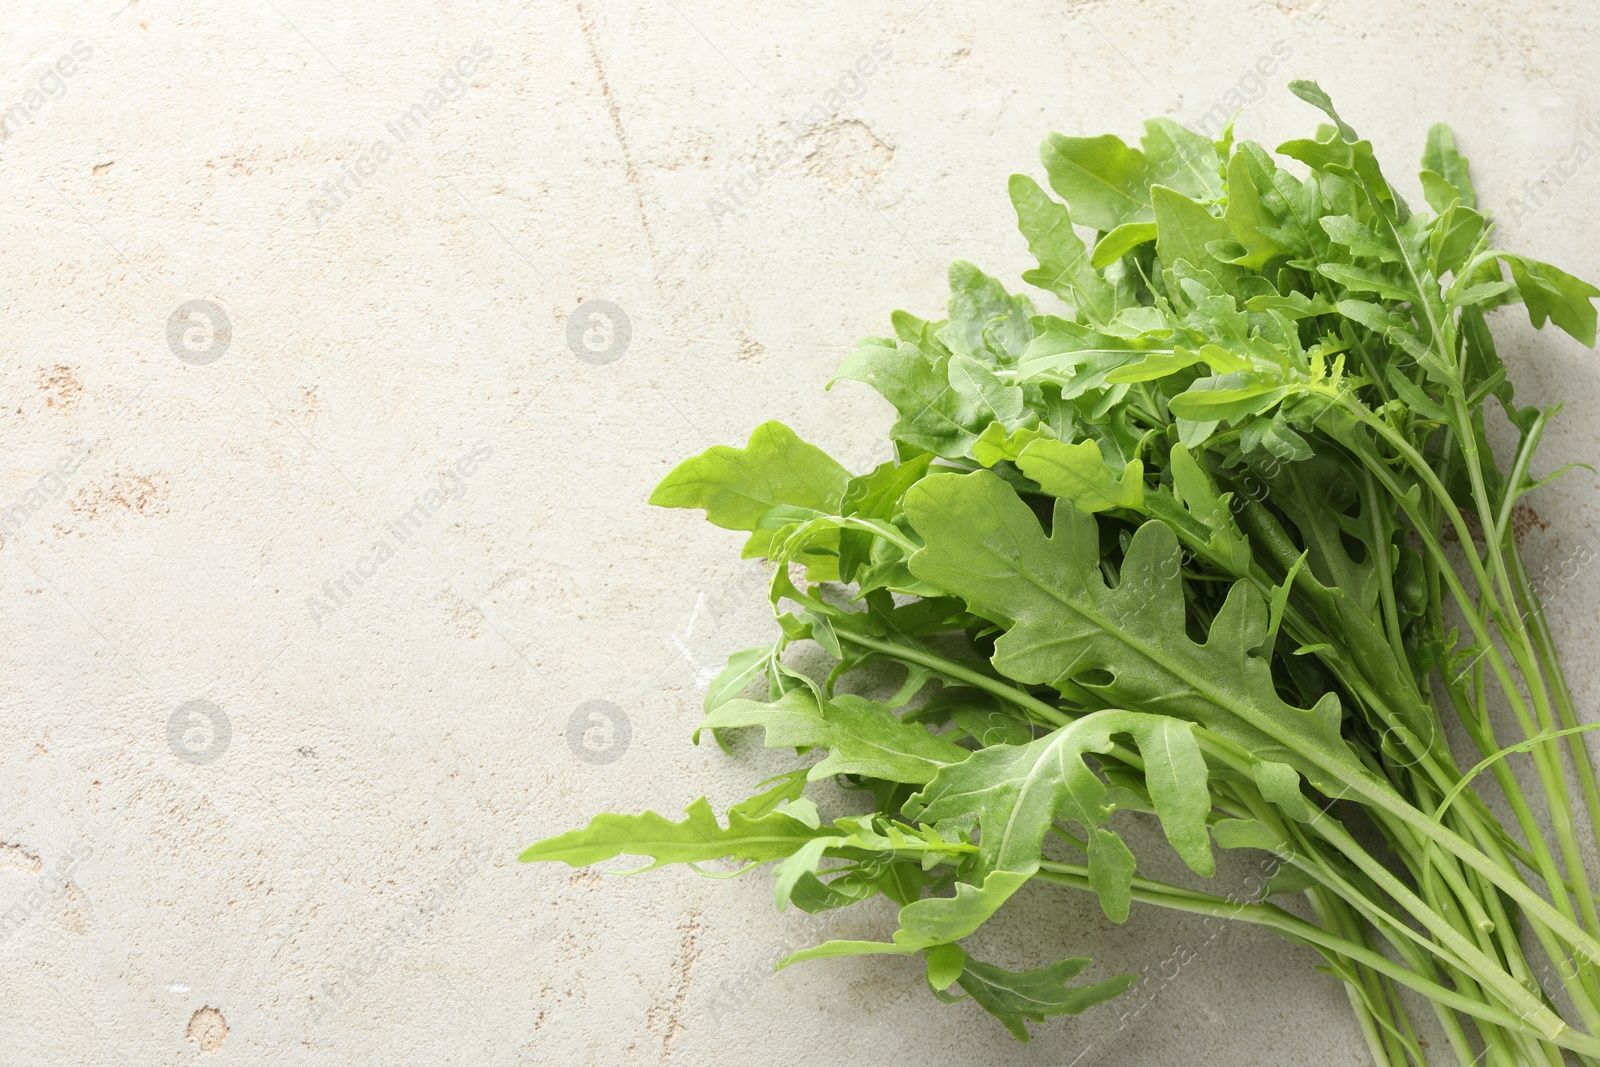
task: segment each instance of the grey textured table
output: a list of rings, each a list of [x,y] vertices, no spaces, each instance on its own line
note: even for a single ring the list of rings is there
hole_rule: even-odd
[[[769,971],[778,954],[825,936],[884,936],[886,907],[821,921],[774,912],[765,875],[724,883],[673,870],[628,880],[514,863],[519,847],[603,809],[677,811],[702,791],[726,805],[782,759],[747,743],[730,756],[688,744],[707,670],[767,632],[754,563],[736,560],[737,538],[644,501],[674,461],[777,416],[857,469],[883,457],[887,408],[863,386],[821,387],[858,335],[883,332],[891,308],[938,313],[948,259],[965,257],[1013,282],[1028,263],[1004,189],[1047,131],[1133,135],[1154,114],[1202,126],[1241,103],[1240,134],[1269,144],[1313,129],[1317,116],[1282,88],[1290,77],[1318,78],[1408,191],[1427,125],[1450,121],[1511,247],[1600,278],[1593,210],[1600,188],[1593,66],[1600,16],[1591,5],[1463,2],[1089,3],[614,3],[383,5],[95,0],[11,5],[0,44],[0,300],[7,310],[0,423],[0,659],[0,1061],[9,1064],[745,1064],[1362,1064],[1366,1056],[1338,983],[1313,972],[1314,956],[1250,929],[1210,936],[1195,922],[1141,908],[1119,928],[1074,894],[1030,891],[998,921],[990,956],[1035,965],[1049,949],[1148,976],[1141,993],[1046,1026],[1024,1047],[974,1008],[935,1003],[911,961],[870,958]],[[1575,344],[1506,311],[1497,323],[1521,395],[1568,407],[1547,436],[1543,463],[1597,459],[1600,365]],[[1539,494],[1526,549],[1534,569],[1595,542],[1596,476],[1581,471]],[[1596,582],[1587,570],[1562,587],[1549,608],[1583,707],[1595,702]],[[574,308],[601,299],[621,309],[630,330],[568,338]]]

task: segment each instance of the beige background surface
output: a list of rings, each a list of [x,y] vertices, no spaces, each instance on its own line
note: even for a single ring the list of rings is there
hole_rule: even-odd
[[[1584,2],[1059,3],[839,0],[793,6],[672,0],[384,5],[268,0],[7,4],[0,43],[0,299],[6,311],[0,361],[0,620],[0,1063],[11,1064],[886,1064],[1362,1064],[1366,1057],[1338,984],[1313,972],[1313,956],[1243,928],[1208,942],[1198,923],[1143,909],[1118,928],[1078,896],[1040,890],[1007,911],[988,954],[1011,966],[1092,954],[1096,977],[1142,971],[1146,992],[1044,1027],[1023,1047],[970,1005],[943,1007],[924,992],[914,961],[866,959],[769,971],[779,954],[825,936],[884,936],[892,915],[882,907],[823,921],[774,912],[765,874],[727,883],[672,870],[627,880],[514,863],[519,847],[604,809],[676,811],[702,791],[726,805],[782,761],[748,743],[731,757],[689,743],[707,667],[768,634],[754,564],[736,559],[738,538],[643,501],[673,462],[778,416],[858,470],[883,456],[887,408],[862,386],[821,387],[857,336],[883,331],[891,308],[938,313],[948,259],[966,257],[1013,283],[1027,263],[1004,189],[1047,131],[1133,135],[1147,115],[1198,123],[1216,106],[1252,96],[1239,131],[1270,145],[1313,128],[1316,116],[1282,89],[1290,77],[1317,77],[1407,188],[1429,123],[1452,122],[1509,244],[1595,278],[1600,162],[1592,83],[1600,14]],[[1523,396],[1569,406],[1546,440],[1545,465],[1599,456],[1600,366],[1562,335],[1535,336],[1515,310],[1496,324]],[[1597,479],[1580,471],[1534,501],[1549,526],[1529,533],[1534,568],[1596,543]],[[1597,587],[1585,571],[1550,608],[1585,707],[1594,706]],[[573,309],[591,298],[615,302],[632,328],[613,362],[578,359],[566,340]],[[175,310],[198,299],[225,311],[227,345],[196,320],[167,337]],[[588,700],[616,705],[612,732],[581,719],[569,745],[569,718]],[[1536,212],[1508,204],[1568,159]],[[820,103],[831,118],[800,138],[795,121]],[[1252,67],[1276,48],[1290,56],[1259,81]]]

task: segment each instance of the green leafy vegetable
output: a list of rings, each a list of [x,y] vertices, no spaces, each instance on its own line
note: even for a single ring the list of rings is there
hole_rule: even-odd
[[[1038,264],[1021,279],[1067,305],[1052,315],[967,262],[953,264],[945,319],[892,314],[893,338],[865,338],[836,375],[874,387],[893,408],[894,459],[856,476],[777,422],[758,427],[744,449],[717,447],[678,466],[651,499],[749,534],[743,553],[769,560],[774,642],[735,654],[707,688],[703,727],[724,735],[754,727],[802,762],[719,819],[703,797],[681,819],[612,813],[528,848],[522,858],[582,865],[634,854],[660,864],[773,864],[776,901],[819,914],[882,895],[899,910],[888,940],[830,939],[783,962],[878,954],[921,955],[937,997],[976,1004],[1025,1041],[1028,1023],[1091,1009],[1134,983],[1042,935],[1021,971],[974,959],[985,925],[1028,885],[1092,894],[1107,921],[1135,921],[1145,906],[1254,923],[1283,934],[1343,983],[1376,1064],[1600,1064],[1600,917],[1584,857],[1596,848],[1600,793],[1575,704],[1517,538],[1518,505],[1540,485],[1532,458],[1552,412],[1518,406],[1490,328],[1494,309],[1521,301],[1531,321],[1594,344],[1598,288],[1548,264],[1500,248],[1450,129],[1429,131],[1419,176],[1430,211],[1414,211],[1386,178],[1373,151],[1313,82],[1290,87],[1332,121],[1277,150],[1310,173],[1298,178],[1253,141],[1209,141],[1164,118],[1149,121],[1136,148],[1115,135],[1048,138],[1040,152],[1049,188],[1021,174],[1008,185],[1022,240]],[[1212,847],[1264,852],[1261,879],[1210,891],[1149,877],[1158,866],[1123,831],[1151,819],[1194,879],[1217,878]],[[1518,437],[1503,466],[1491,448],[1484,406],[1494,399]],[[1408,1015],[1421,1002],[1431,1007],[1444,1042],[1427,1052]],[[871,800],[870,813],[843,815],[835,781]],[[1300,894],[1309,921],[1264,899]]]

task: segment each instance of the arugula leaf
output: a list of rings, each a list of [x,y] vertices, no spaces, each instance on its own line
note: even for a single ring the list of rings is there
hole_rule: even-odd
[[[917,724],[904,722],[885,706],[854,695],[841,695],[822,701],[810,690],[803,687],[791,690],[772,704],[740,699],[724,703],[707,715],[700,730],[763,726],[768,747],[825,747],[830,755],[810,769],[809,778],[814,781],[837,774],[859,774],[897,782],[920,784],[931,780],[941,768],[966,759],[968,752]]]
[[[1028,414],[1022,389],[1001,382],[986,364],[962,354],[929,359],[917,346],[902,343],[897,349],[864,341],[837,371],[834,380],[851,379],[869,383],[901,413],[889,434],[897,441],[948,459],[970,458],[977,438],[995,421],[1014,429],[1031,423],[1036,417]]]
[[[1110,752],[1116,734],[1131,735],[1145,760],[1144,780],[1171,845],[1194,870],[1209,875],[1214,869],[1205,817],[1210,808],[1207,766],[1189,724],[1166,716],[1107,710],[1093,713],[1025,746],[993,745],[942,771],[907,806],[907,814],[929,823],[976,816],[982,829],[977,883],[957,882],[954,897],[925,898],[902,908],[892,942],[832,941],[789,956],[782,965],[809,959],[882,953],[908,954],[959,941],[977,929],[1038,870],[1043,837],[1058,814],[1073,819],[1092,831],[1089,877],[1109,918],[1119,922],[1127,920],[1132,857],[1118,836],[1102,827],[1114,809],[1111,790],[1083,761],[1085,754]]]
[[[1422,160],[1422,180],[1429,204],[1442,215],[1457,201],[1466,209],[1476,208],[1475,192],[1469,176],[1467,160],[1457,151],[1453,133],[1447,125],[1441,122],[1430,127]]]
[[[1375,293],[1386,299],[1405,301],[1412,299],[1412,291],[1405,286],[1402,280],[1377,270],[1338,263],[1322,263],[1318,268],[1320,273],[1352,291]]]
[[[1023,473],[1039,485],[1043,492],[1071,503],[1088,514],[1115,508],[1141,509],[1144,500],[1143,467],[1139,459],[1130,460],[1120,473],[1115,475],[1107,465],[1099,446],[1090,440],[1071,444],[1047,438],[1034,441],[1023,448],[1016,462]]]
[[[1307,80],[1295,80],[1288,83],[1289,90],[1297,96],[1316,107],[1334,120],[1339,135],[1346,143],[1355,143],[1360,139],[1352,128],[1339,117],[1328,95],[1316,82]]]
[[[703,509],[709,522],[725,529],[752,531],[743,554],[745,558],[765,555],[776,531],[759,527],[760,520],[771,508],[782,505],[828,511],[836,509],[850,476],[847,470],[818,448],[803,441],[781,422],[770,421],[755,428],[745,449],[717,445],[677,466],[654,490],[649,503],[662,507]]]
[[[1227,241],[1232,236],[1227,223],[1209,213],[1204,206],[1176,191],[1162,186],[1156,186],[1150,191],[1158,230],[1157,253],[1164,265],[1170,267],[1180,262],[1186,262],[1213,275],[1229,291],[1234,291],[1243,275],[1242,268],[1218,260],[1207,248],[1214,242]]]
[[[1110,231],[1126,223],[1149,222],[1154,219],[1149,198],[1150,182],[1143,153],[1111,134],[1083,139],[1053,134],[1041,146],[1040,155],[1052,188],[1066,201],[1076,221],[1102,231]]]
[[[1288,395],[1288,387],[1269,380],[1245,383],[1227,381],[1234,375],[1221,378],[1203,379],[1194,383],[1189,390],[1172,399],[1169,406],[1174,414],[1195,421],[1231,421],[1266,410]]]
[[[1091,262],[1092,267],[1103,269],[1117,262],[1137,247],[1154,241],[1157,236],[1157,228],[1154,222],[1134,222],[1121,225],[1101,236],[1094,246]]]
[[[1027,882],[1028,875],[1007,871],[993,871],[977,886],[958,881],[953,897],[927,897],[906,905],[898,914],[899,925],[890,942],[851,940],[833,940],[794,953],[780,961],[779,968],[814,959],[847,957],[876,954],[907,955],[956,942],[970,935],[994,914],[1002,904]]]
[[[995,643],[994,665],[1007,677],[1063,689],[1069,682],[1122,706],[1151,708],[1201,724],[1264,760],[1289,764],[1324,791],[1338,793],[1340,777],[1361,773],[1353,753],[1340,735],[1340,699],[1330,692],[1311,709],[1292,708],[1279,697],[1268,662],[1253,655],[1267,631],[1267,605],[1242,582],[1230,590],[1203,645],[1193,641],[1186,631],[1177,539],[1165,524],[1150,521],[1139,527],[1126,552],[1118,585],[1108,586],[1099,567],[1095,519],[1063,501],[1056,504],[1048,537],[1027,505],[1001,479],[982,471],[969,475],[931,474],[907,493],[906,514],[925,544],[909,562],[913,573],[960,596],[973,612],[996,622],[1007,631]],[[1110,681],[1090,680],[1091,671],[1110,672]]]
[[[1024,382],[1048,381],[1059,384],[1061,398],[1069,400],[1111,384],[1107,377],[1117,369],[1142,354],[1166,348],[1164,338],[1142,336],[1131,339],[1107,333],[1053,316],[1045,316],[1016,368],[1017,377]]]
[[[599,814],[585,828],[569,831],[528,847],[518,858],[523,862],[556,861],[576,867],[602,862],[624,853],[654,858],[642,871],[673,863],[694,863],[728,858],[760,864],[789,856],[817,836],[818,831],[772,805],[771,794],[761,794],[728,810],[728,826],[721,826],[705,796],[693,801],[686,810],[688,818],[675,823],[651,811],[640,815]],[[788,776],[779,787],[783,799],[797,799],[804,779]]]
[[[1600,1060],[1600,911],[1580,833],[1600,823],[1600,787],[1540,602],[1557,584],[1532,577],[1518,547],[1523,495],[1542,485],[1532,457],[1553,412],[1517,405],[1486,312],[1522,300],[1535,327],[1551,322],[1591,345],[1600,289],[1539,261],[1496,249],[1455,138],[1442,124],[1429,131],[1420,180],[1431,211],[1413,211],[1319,85],[1290,85],[1332,121],[1277,150],[1311,170],[1303,179],[1227,126],[1214,142],[1161,117],[1146,123],[1138,149],[1115,137],[1050,137],[1040,154],[1059,203],[1027,175],[1010,178],[1018,227],[1039,265],[1023,277],[1069,304],[1070,317],[1047,315],[968,262],[955,262],[943,321],[894,312],[892,338],[866,337],[838,374],[870,383],[895,407],[895,459],[856,477],[776,422],[757,429],[746,449],[717,448],[679,465],[652,498],[750,533],[745,554],[767,556],[776,640],[735,654],[706,692],[704,730],[762,727],[767,746],[822,752],[717,819],[703,798],[683,818],[609,815],[531,847],[523,858],[583,864],[633,852],[658,864],[724,858],[772,864],[776,903],[818,914],[881,895],[900,909],[890,941],[829,940],[783,961],[883,953],[924,956],[929,987],[943,999],[972,999],[1026,1041],[1027,1025],[1116,995],[1131,978],[1070,988],[1086,960],[1013,973],[970,958],[960,945],[1026,884],[1094,893],[1107,917],[1126,921],[1133,901],[1255,922],[1315,950],[1344,983],[1380,1067],[1424,1062],[1400,988],[1431,998],[1454,1048],[1537,1062]],[[1216,847],[1269,849],[1283,865],[1245,893],[1313,892],[1312,921],[1269,905],[1158,881],[1121,835],[1135,819],[1154,818],[1191,871],[1209,876]],[[827,821],[806,783],[829,776],[871,810]],[[1493,396],[1519,436],[1498,450],[1484,408]],[[1484,759],[1464,774],[1447,738],[1471,743]],[[1489,706],[1505,706],[1522,739],[1503,743]],[[1487,803],[1476,780],[1488,770],[1505,805]],[[1565,960],[1544,988],[1526,980]],[[1534,754],[1514,775],[1506,756]]]
[[[1120,995],[1136,982],[1135,975],[1122,975],[1088,986],[1073,987],[1064,985],[1078,976],[1092,961],[1081,958],[1064,959],[1044,968],[1014,972],[975,960],[963,954],[963,967],[956,982],[967,995],[1003,1023],[1016,1039],[1027,1043],[1029,1036],[1024,1020],[1042,1022],[1047,1018],[1064,1014],[1079,1014],[1088,1008]]]
[[[1319,220],[1323,228],[1335,243],[1347,249],[1353,256],[1374,259],[1386,263],[1397,263],[1402,258],[1381,237],[1349,215],[1325,216]]]
[[[1130,735],[1144,759],[1144,780],[1170,844],[1192,869],[1207,876],[1215,871],[1205,821],[1211,805],[1206,764],[1190,724],[1167,716],[1108,710],[1092,713],[1024,746],[993,745],[939,771],[923,790],[907,804],[907,814],[930,823],[976,811],[982,832],[977,872],[986,879],[998,870],[1026,876],[1037,871],[1044,838],[1056,817],[1072,818],[1093,835],[1089,853],[1089,873],[1107,916],[1118,923],[1127,919],[1133,858],[1117,834],[1102,828],[1116,806],[1109,799],[1109,788],[1084,761],[1085,754],[1110,752],[1114,734]]]
[[[1215,144],[1168,118],[1156,118],[1145,122],[1145,133],[1141,142],[1151,183],[1173,189],[1192,199],[1200,201],[1217,201],[1223,196],[1222,169]]]
[[[1248,270],[1259,270],[1276,256],[1293,252],[1295,248],[1271,236],[1279,219],[1267,209],[1257,188],[1247,155],[1241,151],[1230,158],[1227,167],[1227,183],[1228,197],[1224,220],[1232,237],[1246,251],[1246,256],[1233,262]]]
[[[979,464],[985,467],[992,467],[1003,461],[1016,462],[1027,445],[1042,438],[1051,440],[1051,431],[1047,426],[1035,427],[1024,427],[1010,432],[1001,423],[992,423],[973,446],[972,454]]]
[[[900,463],[892,461],[881,464],[866,474],[850,479],[840,506],[841,515],[864,519],[891,520],[896,516],[903,493],[925,474],[933,457],[930,453],[923,452]],[[871,532],[853,528],[839,531],[839,579],[848,582],[856,579],[859,569],[870,560],[874,539]]]
[[[769,647],[759,647],[734,653],[730,656],[726,665],[710,682],[704,702],[705,711],[713,710],[742,692],[757,679],[767,673],[775,651]]]
[[[1600,289],[1548,264],[1502,252],[1499,257],[1510,267],[1514,281],[1527,307],[1530,321],[1535,328],[1540,328],[1549,320],[1586,346],[1591,347],[1595,344],[1597,313],[1592,301],[1600,295]]]
[[[1030,320],[1033,314],[1032,306],[1025,296],[1009,294],[999,282],[964,260],[951,263],[948,274],[951,291],[948,308],[948,320],[938,335],[953,353],[987,363],[1004,362],[1019,355],[1032,335]]]
[[[1136,363],[1120,365],[1105,377],[1108,384],[1140,383],[1168,378],[1176,372],[1205,361],[1202,354],[1179,346],[1168,352],[1155,352]],[[1213,345],[1206,348],[1216,351],[1224,351]]]
[[[1430,264],[1435,277],[1459,270],[1466,264],[1485,237],[1487,230],[1487,221],[1483,215],[1459,203],[1452,203],[1433,224],[1429,245]]]
[[[1100,324],[1108,322],[1116,312],[1115,294],[1111,286],[1090,262],[1089,253],[1074,230],[1068,209],[1050,198],[1034,180],[1023,175],[1013,175],[1010,184],[1010,194],[1018,219],[1018,225],[1039,265],[1038,269],[1024,272],[1023,280],[1053,293],[1074,308],[1079,317]]]
[[[1232,513],[1232,494],[1220,492],[1212,478],[1180,442],[1172,446],[1169,455],[1168,470],[1171,474],[1173,499],[1199,522],[1206,532],[1205,546],[1211,558],[1223,562],[1230,574],[1240,575],[1248,573],[1251,557],[1250,543],[1240,529]]]

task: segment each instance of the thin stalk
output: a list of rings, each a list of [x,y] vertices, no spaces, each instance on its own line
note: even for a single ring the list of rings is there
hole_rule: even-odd
[[[1377,557],[1372,561],[1379,579],[1378,585],[1385,628],[1396,661],[1404,678],[1413,690],[1418,689],[1400,630],[1399,618],[1391,576],[1395,570],[1389,557],[1390,537],[1382,527],[1377,501],[1377,491],[1370,471],[1362,470],[1362,513],[1367,516],[1370,527],[1370,546]]]
[[[1568,729],[1579,725],[1570,690],[1544,614],[1542,599],[1532,586],[1520,553],[1513,542],[1508,553],[1514,579],[1519,587],[1526,616],[1531,622],[1530,632],[1536,653],[1548,668],[1552,694],[1562,727]],[[1568,739],[1570,754],[1580,782],[1590,823],[1590,831],[1600,844],[1600,787],[1593,762],[1583,738],[1572,734]]]
[[[1530,925],[1587,1027],[1600,1033],[1600,990],[1591,960],[1580,960],[1570,975],[1563,965],[1566,957],[1565,948],[1543,924],[1534,922]],[[1503,760],[1491,764],[1491,770],[1512,808],[1514,816],[1544,865],[1554,866],[1540,828],[1509,767]],[[1478,707],[1476,717],[1464,709],[1465,700],[1458,687],[1446,679],[1446,691],[1480,750],[1487,756],[1501,750],[1483,707]],[[1474,666],[1475,674],[1482,675],[1482,664]],[[1479,718],[1478,729],[1472,729],[1473,717]],[[1559,892],[1558,888],[1551,886],[1552,896]],[[1478,687],[1481,701],[1482,685]]]
[[[1444,562],[1440,574],[1465,614],[1486,660],[1527,736],[1534,736],[1538,731],[1504,661],[1483,624],[1482,619],[1451,569],[1440,545],[1430,531],[1420,526],[1403,490],[1393,482],[1393,477],[1376,458],[1359,449],[1371,471],[1402,504],[1425,546]],[[1569,941],[1573,940],[1568,930],[1576,929],[1577,914],[1567,893],[1562,890],[1568,879],[1554,868],[1540,871],[1550,888],[1560,913],[1565,913],[1556,925]],[[1518,890],[1492,879],[1520,903],[1544,917],[1553,910],[1542,899],[1530,906],[1529,900],[1533,895],[1523,886]],[[1392,431],[1354,402],[1339,394],[1342,402],[1352,406],[1363,421],[1382,428],[1382,432],[1392,435]],[[1421,471],[1442,496],[1441,502],[1450,512],[1455,509],[1433,472],[1424,465]],[[1585,933],[1573,943],[1582,945],[1591,959],[1600,959],[1600,952],[1595,951],[1593,937]],[[1482,575],[1481,564],[1470,548],[1466,554],[1474,563],[1475,574]],[[1483,584],[1485,599],[1492,601],[1493,593],[1486,580]],[[1416,455],[1406,442],[1399,440],[1396,446]],[[1457,522],[1460,527],[1470,543],[1470,533],[1466,531],[1464,522]],[[1549,770],[1541,766],[1542,776]]]
[[[1390,788],[1378,790],[1375,782],[1362,781],[1360,775],[1351,784],[1354,791],[1429,838],[1436,839],[1443,847],[1517,900],[1532,919],[1549,925],[1582,952],[1598,947],[1572,922],[1531,891],[1518,878],[1505,885],[1508,872],[1468,844],[1466,840],[1423,815]],[[1517,1005],[1548,1032],[1557,1033],[1568,1026],[1539,1002],[1532,999],[1522,985],[1494,963],[1401,884],[1391,878],[1388,889],[1423,921],[1458,955],[1463,955],[1506,1002]],[[1003,697],[1059,726],[1070,717],[1029,695],[985,675],[918,648],[842,632],[840,638],[912,662],[945,670],[949,675]],[[1368,876],[1380,880],[1387,874],[1374,864],[1366,868]]]
[[[934,669],[997,696],[1033,713],[1045,721],[1056,726],[1064,726],[1072,721],[1072,717],[1026,692],[925,649],[902,643],[873,638],[841,629],[836,632],[841,640],[880,652],[898,659]]]
[[[1554,1040],[1572,1028],[1539,998],[1533,995],[1493,960],[1430,908],[1408,887],[1372,857],[1334,820],[1322,816],[1313,822],[1314,828],[1368,877],[1423,923],[1443,947],[1460,960],[1464,970],[1470,971],[1475,979],[1494,991],[1498,998],[1522,1017],[1534,1023],[1547,1039]],[[1600,1040],[1588,1037],[1599,1049]]]
[[[1456,991],[1422,977],[1382,955],[1320,928],[1273,905],[1247,904],[1135,877],[1130,891],[1131,899],[1189,913],[1233,919],[1273,929],[1293,940],[1361,962],[1403,986],[1475,1018],[1482,1019],[1513,1032],[1533,1034],[1564,1048],[1588,1055],[1600,1055],[1600,1041],[1558,1022],[1553,1033],[1543,1034],[1514,1012],[1466,997]],[[1038,877],[1043,881],[1089,890],[1088,867],[1042,860]]]
[[[1462,899],[1447,897],[1444,906],[1434,896],[1424,903],[1344,832],[1341,825],[1319,814],[1309,825],[1428,928],[1437,940],[1429,941],[1372,903],[1365,894],[1322,862],[1308,866],[1295,858],[1289,859],[1360,910],[1393,941],[1398,937],[1439,957],[1441,963],[1454,975],[1459,988],[1475,989],[1479,982],[1492,987],[1502,1000],[1510,996],[1526,1012],[1532,1004],[1542,1004],[1517,977],[1506,972],[1495,957],[1498,946],[1488,941],[1486,952],[1473,944],[1460,921],[1449,918],[1448,906]],[[1266,824],[1290,848],[1304,854],[1316,854],[1313,844],[1262,800],[1246,795],[1250,816]],[[1403,856],[1420,850],[1414,840],[1409,849],[1402,847],[1396,850]],[[1456,882],[1467,899],[1478,900],[1464,884]],[[1405,836],[1408,830],[1390,826],[1385,832]],[[1226,761],[1231,756],[1224,747],[1214,754]],[[1487,934],[1479,927],[1470,931],[1482,938]]]
[[[1554,714],[1521,612],[1517,610],[1517,598],[1495,532],[1500,522],[1490,505],[1474,434],[1458,434],[1485,538],[1485,548],[1491,564],[1495,582],[1510,607],[1497,622],[1507,636],[1507,641],[1534,703],[1541,731],[1556,730]],[[1571,821],[1572,801],[1560,762],[1560,741],[1552,740],[1542,747],[1541,779],[1548,795],[1551,820],[1576,897],[1579,912],[1591,932],[1600,933],[1600,919]],[[1470,430],[1471,424],[1463,396],[1453,392],[1456,415],[1464,429]],[[1506,502],[1513,500],[1518,486],[1513,482],[1506,492]],[[1524,448],[1521,471],[1525,471],[1526,458],[1532,451]]]
[[[1381,1067],[1386,1064],[1398,1064],[1404,1067],[1409,1050],[1401,1043],[1392,1013],[1396,1005],[1390,1003],[1381,985],[1382,978],[1370,969],[1344,959],[1350,971],[1344,978],[1347,997],[1374,1062]],[[1323,927],[1341,936],[1353,939],[1350,926],[1343,922],[1336,904],[1337,898],[1320,887],[1314,887],[1305,894]],[[1391,1011],[1391,1020],[1386,1023],[1380,1019],[1380,1011]],[[1419,1055],[1413,1058],[1419,1064],[1426,1064]],[[1400,1044],[1398,1060],[1395,1047]]]

